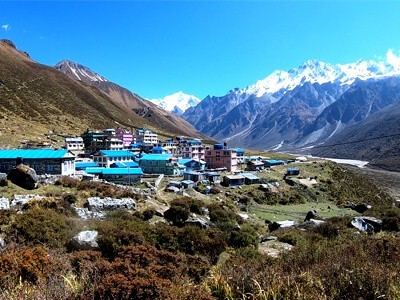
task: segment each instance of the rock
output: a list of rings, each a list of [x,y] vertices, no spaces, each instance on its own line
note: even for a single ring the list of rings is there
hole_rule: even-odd
[[[217,194],[221,193],[221,190],[215,187],[213,187],[210,189],[210,193],[213,194]]]
[[[280,228],[286,228],[293,227],[295,226],[295,222],[290,220],[284,220],[286,221],[273,222],[269,224],[268,225],[269,230],[272,231],[276,230]]]
[[[135,210],[136,208],[136,202],[133,198],[128,198],[116,199],[108,197],[104,198],[96,197],[90,197],[87,199],[88,203],[88,209],[91,211],[98,211],[96,212],[107,210],[116,210],[120,209]]]
[[[26,205],[29,202],[34,199],[43,199],[44,197],[34,194],[27,194],[25,195],[14,195],[14,197],[11,203],[11,207],[17,206],[22,207]]]
[[[204,229],[209,227],[210,226],[210,222],[206,219],[198,216],[192,216],[194,217],[189,217],[185,222],[185,224],[189,224],[197,226]]]
[[[308,220],[317,218],[318,216],[316,210],[311,210],[313,211],[309,211],[306,216],[304,220],[304,221],[308,221]]]
[[[97,241],[98,233],[97,231],[82,231],[79,233],[71,239],[69,243],[69,247],[73,250],[95,250],[99,248]]]
[[[170,186],[165,189],[166,192],[179,193],[181,191],[178,187],[172,186]]]
[[[106,218],[106,214],[102,212],[89,211],[89,209],[87,208],[82,208],[74,207],[75,210],[79,217],[86,220],[91,219],[104,219]]]
[[[290,251],[292,250],[294,246],[290,245],[290,244],[272,240],[268,241],[267,241],[260,243],[258,248],[260,252],[267,255],[275,258],[279,257],[281,253],[285,252]]]
[[[0,199],[0,210],[6,210],[10,209],[10,203],[8,198],[2,197]]]
[[[0,238],[0,251],[4,249],[6,245],[4,238]]]
[[[382,220],[372,217],[363,216],[361,217],[356,217],[351,221],[351,225],[360,230],[360,231],[369,232],[369,233],[373,232],[377,232],[381,231],[382,227]]]
[[[11,181],[13,183],[25,189],[30,190],[37,188],[38,181],[38,177],[34,169],[22,164],[20,164],[9,171],[7,175],[7,179]]]
[[[320,226],[320,225],[325,223],[325,221],[324,220],[310,219],[306,221],[302,224],[301,225],[302,228],[311,227],[316,227]]]
[[[244,220],[249,220],[250,218],[248,214],[242,213],[238,213],[239,216]]]
[[[261,243],[268,241],[276,241],[279,239],[275,236],[264,236],[262,237],[261,238],[260,244]]]
[[[369,209],[373,208],[372,207],[371,205],[368,205],[364,203],[360,204],[357,204],[353,202],[349,202],[345,207],[347,208],[351,208],[351,209],[356,211],[357,212],[362,214],[363,213]]]

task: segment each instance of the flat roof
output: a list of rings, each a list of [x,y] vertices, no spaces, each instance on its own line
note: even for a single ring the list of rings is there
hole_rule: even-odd
[[[105,168],[102,170],[102,174],[105,175],[143,175],[142,169],[140,168]]]
[[[85,168],[94,167],[98,167],[98,164],[95,162],[76,162],[75,164],[75,168]]]
[[[100,150],[99,152],[94,155],[98,155],[99,153],[102,155],[110,157],[132,157],[136,156],[137,153],[132,152],[128,150]]]
[[[52,149],[4,149],[0,151],[0,159],[15,159],[21,157],[24,159],[57,159],[71,157],[75,157],[69,150],[65,149],[56,149],[58,150]]]
[[[142,160],[155,160],[164,161],[169,159],[173,157],[172,156],[171,154],[145,154],[139,159]]]

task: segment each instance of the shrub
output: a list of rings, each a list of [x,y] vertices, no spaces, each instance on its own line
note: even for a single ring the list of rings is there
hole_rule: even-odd
[[[4,179],[0,179],[0,187],[4,187],[8,186],[8,180],[3,178]]]
[[[236,230],[231,232],[230,239],[229,238],[230,245],[236,248],[244,248],[252,246],[253,247],[257,248],[259,241],[258,235],[256,229],[250,225],[248,224],[244,224],[240,230]]]
[[[68,240],[72,237],[74,233],[66,216],[49,209],[45,209],[40,207],[34,207],[21,214],[16,215],[15,219],[10,229],[9,235],[18,243],[24,243],[29,245],[44,244],[55,247],[60,247],[65,245]]]
[[[51,263],[48,253],[43,247],[36,247],[30,248],[26,247],[18,248],[13,247],[0,253],[0,281],[4,284],[8,280],[17,282],[19,278],[23,281],[27,281],[31,283],[37,283],[45,278]]]
[[[172,222],[173,225],[178,226],[183,226],[188,218],[190,214],[190,212],[187,207],[182,206],[174,205],[176,206],[171,206],[168,210],[164,212],[164,218],[171,222]]]

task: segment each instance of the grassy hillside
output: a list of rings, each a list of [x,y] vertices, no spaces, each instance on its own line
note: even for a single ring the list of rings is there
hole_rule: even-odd
[[[181,135],[186,131],[183,123],[164,122],[156,117],[143,117],[114,100],[97,88],[72,79],[53,68],[32,61],[26,53],[18,51],[10,41],[2,40],[0,44],[0,114],[1,125],[0,132],[2,136],[1,146],[17,146],[21,140],[30,139],[42,139],[44,133],[51,130],[73,134],[79,134],[88,127],[101,129],[108,127],[146,127],[165,135]]]
[[[0,298],[11,299],[246,299],[371,299],[377,298],[396,299],[400,296],[399,283],[400,238],[397,233],[400,229],[400,211],[392,206],[393,199],[367,179],[331,162],[316,161],[295,165],[301,168],[301,175],[291,179],[301,184],[291,184],[284,180],[285,167],[279,167],[258,174],[265,180],[279,184],[279,188],[269,191],[261,191],[258,185],[229,188],[218,186],[220,193],[207,196],[190,189],[185,196],[168,193],[161,190],[150,196],[144,196],[136,191],[129,191],[99,182],[83,182],[65,177],[54,185],[41,185],[36,191],[28,191],[45,197],[39,200],[34,200],[20,209],[0,210],[0,235],[7,245],[0,253]],[[78,218],[70,203],[82,208],[88,196],[113,197],[131,197],[137,200],[138,211],[121,210],[108,213],[104,220],[85,220]],[[383,218],[383,231],[376,234],[365,234],[348,225],[352,217],[361,215],[340,206],[348,201],[363,202],[374,205],[366,214]],[[264,222],[288,218],[301,222],[308,208],[316,209],[327,220],[325,224],[315,227],[281,229],[271,232]],[[74,250],[69,247],[69,239],[82,230],[98,230],[98,250]],[[294,246],[293,250],[273,258],[263,253],[266,245],[259,240],[273,234],[280,241]],[[182,222],[191,214],[201,217],[208,217],[212,225],[205,229]],[[29,193],[11,184],[0,187],[0,195],[11,198],[16,194]],[[311,177],[317,181],[315,185],[304,185],[304,181]],[[162,218],[156,211],[162,207],[168,208]],[[267,218],[261,210],[270,210]],[[251,217],[244,220],[243,213]]]

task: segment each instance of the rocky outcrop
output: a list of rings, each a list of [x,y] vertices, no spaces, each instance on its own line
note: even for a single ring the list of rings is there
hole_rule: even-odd
[[[108,197],[104,198],[96,197],[89,197],[87,200],[88,204],[88,208],[90,211],[94,211],[98,212],[106,210],[116,210],[120,209],[135,210],[136,208],[136,202],[133,198],[128,198],[116,199]]]

